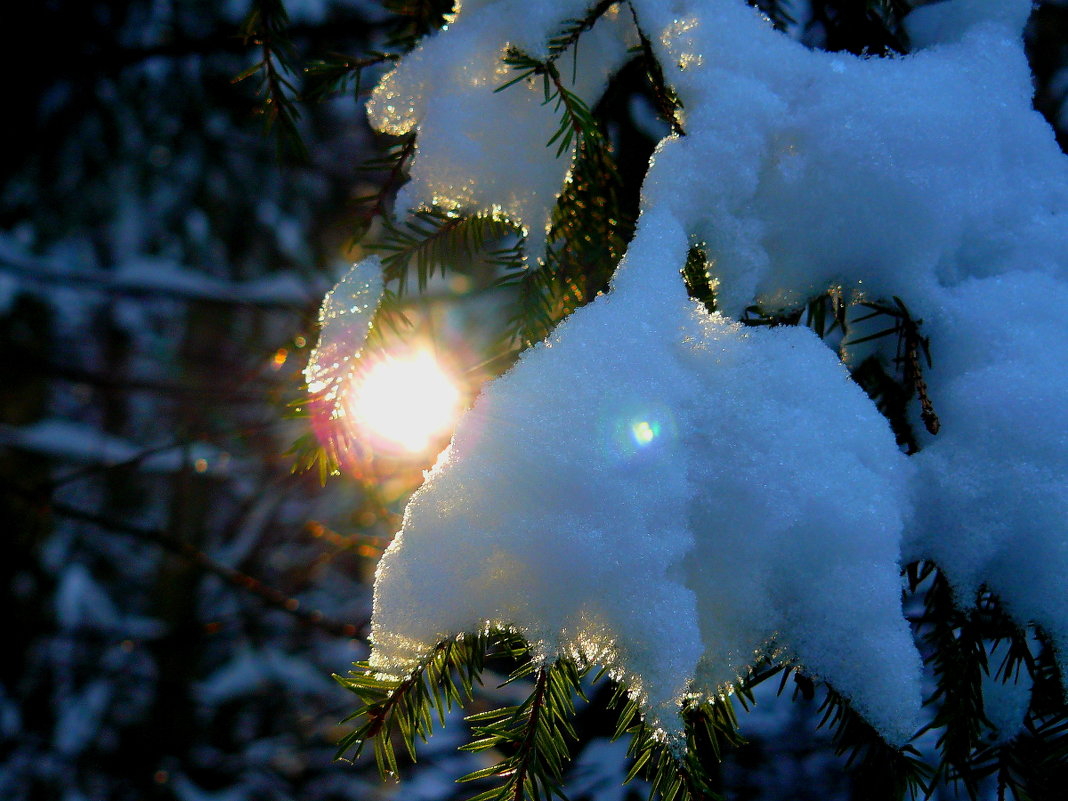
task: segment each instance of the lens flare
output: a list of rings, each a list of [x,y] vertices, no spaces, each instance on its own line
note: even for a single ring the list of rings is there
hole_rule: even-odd
[[[632,435],[636,444],[640,446],[648,445],[658,436],[660,429],[660,425],[657,421],[651,422],[643,420],[634,423],[631,427]]]
[[[452,428],[461,410],[461,392],[432,354],[426,351],[417,351],[411,354],[387,356],[370,364],[367,369],[355,377],[348,391],[345,405],[350,419],[359,434],[369,438],[374,446],[387,450],[417,453],[425,450],[436,440]]]

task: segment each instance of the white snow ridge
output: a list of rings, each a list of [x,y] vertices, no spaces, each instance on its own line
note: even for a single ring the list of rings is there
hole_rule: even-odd
[[[1068,163],[1030,102],[1031,84],[1021,38],[1030,0],[951,0],[918,10],[907,22],[918,49],[908,57],[870,58],[811,51],[774,30],[742,0],[633,0],[635,13],[684,105],[686,136],[665,138],[648,168],[638,229],[608,293],[576,312],[483,392],[407,509],[402,530],[380,563],[375,590],[372,663],[383,672],[401,673],[441,638],[493,624],[515,626],[548,657],[578,651],[608,664],[642,694],[650,715],[668,732],[678,731],[677,703],[686,692],[718,693],[768,651],[791,658],[844,694],[890,743],[904,743],[915,730],[920,706],[920,660],[901,610],[901,565],[918,557],[936,560],[967,604],[980,584],[992,588],[1020,623],[1040,625],[1068,659],[1068,610],[1062,586],[1068,571],[1068,323],[1043,312],[1068,306]],[[522,85],[494,94],[507,77],[499,57],[509,43],[547,38],[580,4],[535,2],[527,19],[500,2],[465,3],[457,21],[413,52],[381,84],[369,106],[373,123],[390,132],[417,130],[420,151],[404,201],[502,213],[538,230],[562,187],[569,161],[543,146],[554,124]],[[807,328],[746,329],[730,318],[758,299],[800,300],[837,285],[850,297],[902,298],[925,322],[936,364],[926,377],[944,429],[910,459],[900,452],[888,425],[830,350]],[[629,12],[594,26],[581,93],[591,106],[636,33]],[[679,274],[691,242],[701,242],[711,260],[722,316],[689,301]],[[521,32],[501,20],[528,20]]]

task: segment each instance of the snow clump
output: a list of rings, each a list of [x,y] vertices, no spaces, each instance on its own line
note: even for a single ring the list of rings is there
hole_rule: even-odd
[[[309,392],[316,394],[323,393],[328,401],[334,402],[346,383],[351,380],[356,368],[358,358],[373,324],[373,318],[381,300],[384,290],[381,261],[378,256],[372,255],[354,265],[325,297],[319,312],[320,337],[310,356],[304,372]]]
[[[1021,624],[1037,623],[1050,635],[1067,667],[1068,615],[1062,584],[1068,569],[1068,377],[1068,324],[1047,312],[1068,306],[1068,163],[1030,103],[1031,83],[1021,38],[1030,0],[948,0],[909,15],[914,54],[884,59],[811,51],[778,32],[741,0],[632,0],[634,15],[613,12],[582,35],[574,91],[592,106],[641,27],[683,105],[683,135],[661,141],[647,174],[638,229],[608,293],[578,311],[483,392],[405,512],[403,528],[380,563],[375,590],[372,663],[382,672],[403,673],[441,638],[493,624],[515,626],[548,657],[578,652],[607,663],[630,682],[664,730],[678,731],[676,705],[683,694],[720,692],[764,654],[791,658],[844,694],[890,743],[912,735],[920,704],[920,661],[901,612],[900,567],[920,557],[936,560],[967,605],[981,585],[993,589]],[[417,134],[418,152],[399,208],[429,205],[508,216],[525,226],[534,256],[571,162],[545,146],[558,123],[537,82],[495,92],[511,75],[501,57],[516,47],[545,58],[544,41],[584,7],[581,2],[466,2],[456,21],[427,39],[382,80],[368,106],[372,122],[384,132]],[[923,322],[936,360],[926,379],[943,427],[911,460],[899,451],[887,424],[827,347],[805,328],[745,329],[733,321],[751,302],[793,304],[838,285],[848,298],[903,299]],[[710,259],[721,315],[688,301],[679,274],[691,242],[701,242]]]
[[[435,642],[456,632],[478,630],[488,621],[518,627],[547,657],[566,651],[610,661],[644,697],[666,731],[678,725],[674,704],[687,691],[717,692],[743,674],[770,642],[836,685],[894,740],[907,738],[919,707],[919,664],[901,611],[897,559],[903,525],[900,503],[910,467],[885,422],[832,353],[807,328],[745,330],[689,300],[676,274],[689,246],[685,232],[670,215],[648,212],[609,293],[562,323],[548,340],[525,353],[512,371],[487,387],[406,509],[403,529],[380,562],[373,621],[374,663],[383,670],[404,672]],[[836,588],[832,594],[811,593],[815,583]]]
[[[367,109],[372,124],[377,129],[397,136],[415,131],[417,147],[408,182],[400,191],[396,203],[398,210],[434,206],[508,218],[524,228],[528,255],[536,258],[544,249],[552,210],[571,166],[574,144],[558,159],[555,146],[545,147],[560,125],[556,103],[546,103],[542,80],[522,81],[503,91],[495,91],[516,74],[503,60],[513,47],[539,59],[548,56],[545,43],[565,19],[584,16],[586,0],[558,2],[503,0],[489,3],[465,3],[457,19],[426,39],[376,86]],[[626,61],[633,34],[626,26],[627,15],[616,9],[583,37],[575,63],[569,51],[558,69],[567,76],[567,90],[592,107],[607,85],[608,78]]]

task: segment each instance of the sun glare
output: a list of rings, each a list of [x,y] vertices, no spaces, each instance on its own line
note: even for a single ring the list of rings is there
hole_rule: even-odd
[[[451,429],[461,409],[461,393],[433,355],[426,351],[418,351],[411,354],[388,356],[376,362],[355,380],[349,392],[347,407],[355,426],[379,447],[416,453],[427,449],[435,439]]]
[[[631,428],[633,437],[637,445],[642,446],[647,445],[653,441],[659,433],[660,427],[659,423],[642,420],[633,424]]]

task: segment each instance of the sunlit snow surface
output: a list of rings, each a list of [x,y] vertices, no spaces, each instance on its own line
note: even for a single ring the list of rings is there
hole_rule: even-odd
[[[403,529],[381,562],[376,583],[373,662],[384,671],[401,671],[441,637],[493,622],[517,626],[549,656],[581,650],[607,661],[640,688],[654,717],[671,731],[673,702],[687,690],[714,691],[768,649],[792,657],[843,692],[889,741],[904,741],[917,721],[920,663],[901,612],[899,567],[904,559],[937,559],[967,605],[980,584],[989,584],[1021,623],[1037,621],[1068,654],[1068,621],[1062,580],[1068,572],[1068,425],[1064,262],[1068,244],[1068,164],[1030,103],[1031,86],[1020,35],[1031,5],[1025,0],[950,0],[915,11],[909,21],[916,54],[883,60],[809,51],[775,31],[740,0],[634,0],[635,12],[684,105],[686,136],[662,141],[646,179],[639,227],[610,293],[577,312],[481,395],[406,511]],[[480,210],[501,206],[535,227],[565,173],[539,132],[513,130],[536,106],[509,117],[493,104],[522,86],[493,95],[492,61],[518,34],[505,0],[468,6],[455,24],[406,58],[374,95],[371,117],[380,127],[417,128],[421,148],[408,198]],[[901,297],[924,323],[936,364],[926,378],[943,427],[912,460],[901,455],[884,420],[815,335],[804,329],[746,330],[687,301],[679,275],[690,240],[706,245],[725,314],[737,314],[756,298],[798,300],[833,283],[874,298]],[[575,16],[576,3],[534,3],[525,37],[552,34],[548,21]],[[624,42],[633,35],[623,19],[594,29]],[[479,84],[463,83],[464,64],[478,64]],[[536,205],[510,208],[528,187]],[[603,74],[588,83],[591,106]],[[439,99],[452,110],[435,117]]]
[[[320,336],[304,371],[309,390],[313,393],[325,393],[332,402],[353,376],[357,359],[365,343],[384,290],[381,263],[379,256],[370,256],[353,266],[324,298],[319,314]]]
[[[644,692],[665,729],[676,725],[671,706],[691,685],[711,692],[737,677],[769,641],[799,656],[813,671],[835,683],[892,737],[907,737],[919,704],[918,664],[900,608],[897,559],[908,465],[885,422],[831,353],[809,330],[783,328],[743,333],[737,324],[707,313],[687,298],[675,266],[685,260],[688,238],[672,217],[648,211],[611,293],[572,317],[484,392],[406,511],[403,530],[382,560],[376,590],[373,638],[377,663],[386,669],[401,669],[437,639],[454,632],[478,629],[485,620],[516,625],[548,655],[571,648],[608,659]],[[826,594],[808,592],[815,582],[834,590]]]
[[[467,3],[456,21],[425,40],[378,84],[367,107],[372,125],[392,135],[417,131],[417,150],[408,181],[395,201],[399,211],[429,205],[506,217],[522,227],[528,240],[527,255],[536,259],[544,248],[550,215],[570,167],[574,145],[558,158],[555,145],[546,147],[559,126],[560,114],[554,103],[546,104],[542,80],[523,81],[504,91],[494,92],[516,74],[501,60],[510,44],[536,56],[564,18],[583,16],[587,2],[572,0],[550,3],[521,0],[500,0],[490,4]],[[592,106],[605,88],[609,76],[627,60],[631,40],[626,15],[614,10],[593,30],[584,36],[575,62],[570,52],[557,66],[568,79],[568,89]]]

